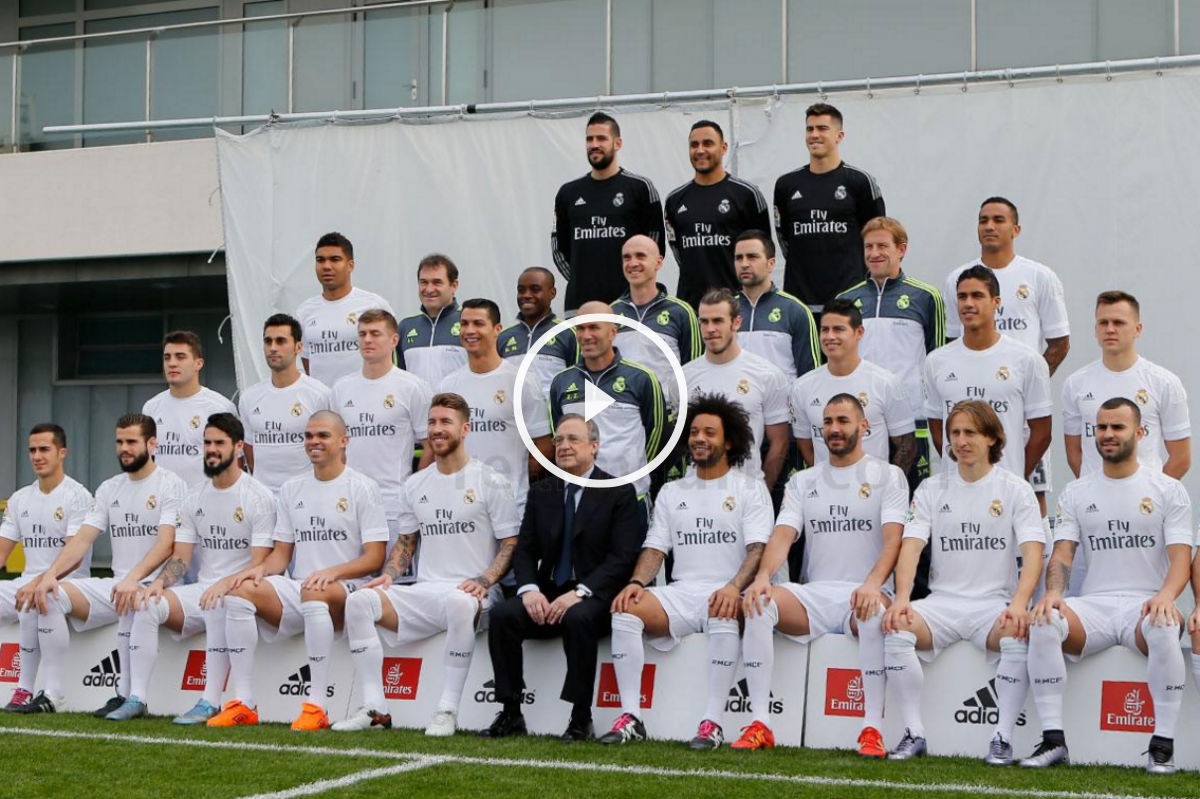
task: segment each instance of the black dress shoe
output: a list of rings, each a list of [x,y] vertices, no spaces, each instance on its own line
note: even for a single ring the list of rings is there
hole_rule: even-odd
[[[501,710],[487,729],[480,731],[480,737],[491,738],[499,738],[523,735],[527,733],[526,721],[521,713],[512,713],[506,710]]]
[[[591,719],[583,720],[571,719],[564,733],[560,736],[560,740],[564,742],[585,741],[592,740],[595,736],[593,723]]]

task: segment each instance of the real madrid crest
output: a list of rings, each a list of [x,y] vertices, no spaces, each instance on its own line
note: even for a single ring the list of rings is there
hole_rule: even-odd
[[[157,500],[155,495],[152,494],[147,497],[145,504],[147,509],[152,510],[156,508],[157,504]]]
[[[1001,516],[1004,510],[1002,503],[998,498],[991,503],[989,510],[990,515],[997,518]]]
[[[358,318],[358,312],[351,311],[346,316],[346,320],[347,324],[352,326],[357,324]]]
[[[744,378],[738,381],[736,388],[737,393],[740,394],[745,395],[749,393],[749,383],[747,379]]]
[[[843,185],[839,185],[835,190],[834,195],[835,199],[839,200],[843,200],[847,198],[848,194],[846,187]]]
[[[232,515],[235,522],[239,523],[243,522],[245,517],[243,509],[241,506],[237,506],[234,510]]]
[[[857,395],[857,399],[862,408],[866,409],[869,404],[869,398],[866,392],[861,392]]]
[[[722,506],[724,510],[728,512],[732,512],[736,507],[736,499],[732,496],[727,496],[724,500]]]
[[[347,512],[348,508],[348,499],[344,497],[339,497],[335,505],[336,509],[339,513],[343,513]]]
[[[1001,381],[1007,381],[1010,377],[1010,369],[1006,366],[1002,366],[998,368],[996,374],[996,378]]]
[[[1138,389],[1134,398],[1139,405],[1144,405],[1148,404],[1150,398],[1148,392],[1144,389]]]
[[[494,403],[498,405],[503,405],[506,400],[506,392],[502,389],[500,389],[495,392],[493,399]]]
[[[722,199],[718,205],[718,209],[719,213],[724,214],[728,213],[730,211],[731,207],[730,201],[726,198],[727,199]]]
[[[613,204],[615,207],[619,207],[623,205],[625,200],[622,192],[618,192],[613,198]]]
[[[1154,512],[1154,505],[1153,500],[1149,497],[1145,497],[1140,500],[1139,509],[1142,514],[1149,515]]]
[[[383,406],[388,409],[394,408],[396,402],[393,394],[388,393],[390,394],[386,395],[383,401]]]
[[[64,509],[60,505],[54,510],[53,517],[55,521],[62,521],[65,517]]]
[[[189,423],[192,430],[200,429],[201,421],[201,416],[197,415],[193,416]]]
[[[302,415],[303,409],[301,403],[297,402],[292,406],[290,411],[291,415],[298,417]]]
[[[476,500],[476,491],[472,488],[467,488],[464,493],[463,500],[465,504],[473,504]]]
[[[858,493],[860,498],[865,500],[870,498],[871,492],[871,488],[869,483],[862,483],[859,489]]]
[[[1016,291],[1016,296],[1020,299],[1024,300],[1029,298],[1031,294],[1031,290],[1029,286],[1025,284],[1021,284]]]

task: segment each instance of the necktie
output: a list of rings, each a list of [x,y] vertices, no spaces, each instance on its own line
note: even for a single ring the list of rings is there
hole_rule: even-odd
[[[554,573],[555,585],[562,586],[572,578],[573,570],[573,561],[572,554],[575,516],[576,512],[576,497],[580,489],[576,484],[568,484],[564,509],[563,539],[559,559]]]

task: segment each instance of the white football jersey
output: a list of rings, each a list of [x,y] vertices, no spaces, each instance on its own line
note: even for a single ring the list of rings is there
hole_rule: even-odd
[[[889,457],[889,438],[914,432],[915,426],[910,404],[900,380],[888,370],[862,359],[853,372],[844,376],[834,376],[826,364],[799,377],[791,386],[789,397],[794,438],[811,440],[817,465],[828,461],[828,449],[823,438],[823,422],[825,406],[834,395],[846,393],[857,398],[866,416],[869,427],[862,440],[865,453],[886,461]]]
[[[363,555],[363,544],[375,542],[389,543],[389,533],[379,488],[372,479],[348,467],[337,477],[328,481],[319,480],[311,473],[293,478],[283,485],[278,494],[274,540],[294,544],[291,572],[293,579],[304,580],[315,571],[347,563]]]
[[[309,419],[316,411],[333,409],[332,389],[308,375],[301,374],[297,381],[284,388],[276,388],[269,379],[246,389],[239,398],[239,416],[245,427],[246,442],[253,447],[254,477],[273,492],[277,492],[286,480],[310,471],[311,466],[304,449],[304,433]]]
[[[827,461],[795,473],[788,481],[777,524],[789,527],[805,536],[803,581],[832,581],[861,582],[870,574],[883,548],[883,525],[894,523],[903,525],[908,511],[909,499],[907,480],[900,468],[866,454],[861,460],[849,467],[834,467]]]
[[[417,580],[460,583],[483,572],[491,565],[498,550],[498,541],[518,535],[520,524],[511,487],[506,478],[493,468],[472,457],[463,468],[452,474],[442,474],[434,463],[413,475],[404,485],[398,526],[401,535],[419,532],[419,557],[417,561]]]
[[[335,409],[344,419],[350,440],[347,450],[347,464],[376,482],[382,494],[388,518],[394,518],[398,511],[400,487],[412,472],[412,456],[416,444],[426,436],[432,391],[422,378],[393,366],[382,378],[368,379],[359,372],[341,378],[333,388]]]
[[[252,558],[251,547],[272,548],[276,518],[275,497],[268,488],[249,474],[242,473],[237,482],[227,489],[217,489],[210,480],[190,490],[182,502],[179,525],[176,531],[176,542],[194,544],[192,563],[196,570],[196,582],[208,584],[234,574],[249,566]]]
[[[329,301],[319,294],[305,300],[297,309],[296,316],[302,327],[303,334],[301,357],[308,360],[308,371],[312,377],[331,387],[340,378],[360,371],[362,363],[358,347],[358,316],[366,310],[381,309],[395,314],[389,303],[380,295],[353,286],[349,294],[339,300]]]
[[[1046,339],[1058,338],[1069,335],[1069,325],[1062,283],[1052,269],[1017,254],[1007,266],[993,270],[999,282],[1001,301],[996,317],[997,328],[1002,334],[1012,337],[1039,353],[1044,351]],[[977,259],[952,270],[945,285],[946,337],[960,337],[963,331],[957,310],[957,277],[967,268],[981,263]]]
[[[67,539],[74,536],[84,522],[93,504],[93,498],[86,488],[69,476],[65,477],[50,493],[42,493],[37,481],[20,489],[9,497],[0,528],[0,537],[22,544],[24,555],[24,575],[37,575],[49,569]],[[90,573],[90,550],[74,573],[71,577],[87,577]]]
[[[157,467],[149,476],[137,481],[122,473],[108,479],[97,490],[91,508],[83,523],[109,533],[111,548],[111,567],[116,579],[121,580],[145,557],[157,539],[160,524],[178,528],[181,504],[188,489],[181,477],[162,467]],[[161,565],[148,576],[152,577],[157,575]]]
[[[743,468],[747,474],[761,476],[761,449],[766,425],[787,423],[789,419],[787,396],[787,378],[781,370],[765,359],[743,349],[735,359],[722,364],[713,363],[705,356],[692,360],[683,367],[686,382],[691,399],[702,393],[718,394],[739,405],[748,413],[755,443]],[[680,413],[686,413],[686,408],[681,408]]]
[[[1159,470],[1143,466],[1133,475],[1123,479],[1108,478],[1101,469],[1068,484],[1060,498],[1054,534],[1055,541],[1073,541],[1079,544],[1075,562],[1084,557],[1088,571],[1079,590],[1081,595],[1132,595],[1144,598],[1160,590],[1168,569],[1167,545],[1179,544],[1193,546],[1191,502],[1182,484]]]
[[[924,541],[931,549],[930,590],[934,593],[973,598],[992,597],[1010,599],[1017,585],[1020,545],[1030,542],[1046,543],[1036,496],[1028,482],[1004,469],[993,468],[982,478],[970,483],[964,481],[955,467],[924,480],[917,490],[909,512],[903,536]]]
[[[153,456],[157,465],[175,473],[190,486],[198,485],[207,479],[203,472],[203,434],[209,415],[226,412],[237,415],[237,409],[229,399],[206,387],[201,387],[197,393],[182,399],[174,398],[168,389],[156,395],[144,404],[142,412],[154,418],[157,426],[157,446]]]
[[[467,366],[453,372],[442,380],[439,391],[459,394],[467,401],[471,412],[470,432],[463,442],[468,454],[494,469],[506,478],[511,484],[517,505],[518,518],[522,516],[529,485],[529,454],[516,428],[515,413],[516,381],[518,366],[510,361],[502,360],[500,366],[488,373],[475,373]],[[529,434],[533,438],[550,435],[549,411],[543,396],[528,388],[522,394],[522,415]]]
[[[1100,470],[1102,463],[1095,441],[1095,424],[1100,404],[1114,397],[1124,397],[1139,405],[1145,435],[1138,447],[1139,463],[1148,468],[1161,470],[1166,458],[1165,442],[1190,438],[1190,421],[1186,390],[1176,374],[1140,356],[1133,366],[1121,372],[1110,371],[1099,359],[1071,374],[1062,385],[1063,428],[1066,435],[1081,436],[1082,463],[1081,476]]]
[[[767,542],[773,529],[772,508],[769,494],[762,480],[739,470],[731,470],[722,479],[702,480],[692,470],[682,479],[666,483],[655,501],[652,521],[643,547],[674,554],[673,580],[677,582],[704,584],[724,583],[733,578],[744,561],[748,544]]]
[[[930,353],[925,364],[926,410],[929,418],[945,421],[954,405],[963,400],[981,400],[991,405],[1001,421],[1006,439],[1000,466],[1021,477],[1025,474],[1024,449],[1026,420],[1051,416],[1052,404],[1048,366],[1042,356],[1011,338],[1001,336],[993,346],[985,350],[970,350],[958,339]],[[949,426],[943,425],[943,453],[948,452]],[[943,470],[957,470],[949,457],[942,457]]]

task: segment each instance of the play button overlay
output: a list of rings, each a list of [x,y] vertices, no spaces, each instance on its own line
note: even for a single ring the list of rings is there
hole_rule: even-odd
[[[609,323],[633,329],[645,337],[660,350],[671,368],[679,398],[688,397],[686,381],[679,360],[661,337],[641,322],[611,313],[596,313],[580,315],[558,323],[538,338],[521,360],[515,382],[514,415],[518,432],[528,452],[546,469],[566,482],[582,487],[608,488],[631,484],[650,474],[668,458],[681,437],[686,420],[686,413],[677,412],[674,426],[668,439],[653,460],[628,474],[601,479],[580,477],[570,474],[544,455],[534,444],[523,415],[523,392],[528,390],[527,382],[530,368],[536,355],[556,336],[581,324]],[[584,380],[584,418],[590,422],[605,412],[616,400],[588,380]],[[605,445],[602,439],[600,446],[602,451]]]
[[[602,413],[616,401],[612,397],[589,381],[585,382],[584,419],[589,422]]]

